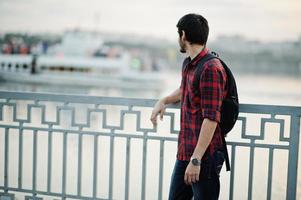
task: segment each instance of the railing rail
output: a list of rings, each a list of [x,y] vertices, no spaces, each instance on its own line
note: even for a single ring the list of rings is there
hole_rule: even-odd
[[[116,139],[121,138],[125,139],[124,187],[122,199],[131,199],[131,173],[133,153],[138,153],[131,148],[135,140],[142,141],[141,180],[141,188],[136,189],[140,194],[139,199],[147,199],[147,157],[149,153],[150,141],[159,141],[159,179],[156,184],[158,194],[156,199],[165,199],[168,187],[164,181],[164,169],[167,165],[166,159],[175,156],[166,151],[166,143],[176,144],[178,131],[176,121],[179,105],[169,105],[165,114],[170,120],[168,134],[157,134],[157,129],[144,124],[149,123],[142,120],[146,116],[149,120],[149,111],[157,100],[151,99],[142,99],[120,98],[45,93],[0,91],[0,132],[4,139],[1,144],[4,152],[0,156],[0,163],[3,169],[3,176],[0,175],[0,198],[12,199],[15,191],[27,194],[26,199],[39,199],[51,197],[78,199],[115,199],[114,192],[114,166],[116,167],[114,156],[116,149]],[[254,160],[257,149],[264,149],[268,151],[267,172],[266,199],[272,199],[274,166],[275,162],[274,157],[278,150],[288,151],[287,171],[285,192],[284,197],[289,200],[296,199],[300,126],[301,107],[268,105],[241,104],[239,120],[237,127],[234,131],[240,136],[238,142],[229,138],[228,145],[230,155],[232,170],[229,177],[229,187],[227,199],[235,199],[235,172],[240,165],[236,158],[239,148],[244,147],[249,149],[248,170],[248,181],[247,199],[253,199],[254,193]],[[84,136],[91,136],[93,142],[89,143],[93,150],[93,156],[91,164],[92,170],[92,191],[90,195],[82,194],[83,184],[83,167],[86,166],[83,156],[83,151],[88,147],[83,144]],[[43,190],[36,188],[39,182],[37,174],[39,136],[47,134],[47,155],[44,161],[47,163],[46,186]],[[77,176],[72,178],[77,179],[76,193],[67,192],[69,178],[67,178],[69,157],[68,153],[71,145],[70,135],[76,135],[78,143],[76,147],[77,153],[76,157],[77,161]],[[57,148],[53,142],[55,133],[62,133],[62,149],[60,153],[62,157],[62,170],[61,188],[59,192],[52,191],[53,177],[52,171],[56,168],[53,152]],[[100,138],[108,137],[109,149],[109,156],[108,179],[107,186],[99,185],[99,167]],[[25,131],[32,131],[32,183],[30,188],[24,188],[24,176],[30,172],[24,171],[24,160],[27,155],[23,152]],[[275,141],[265,143],[267,135],[267,127],[269,123],[279,126],[279,138]],[[109,111],[106,106],[119,107],[119,116],[117,125],[112,125],[108,120]],[[250,133],[247,126],[250,122],[249,115],[254,115],[260,125],[258,133]],[[88,129],[92,126],[91,116],[98,113],[102,115],[102,119],[99,123],[103,127],[92,130]],[[126,121],[128,115],[134,115],[136,119],[135,123],[131,124],[134,132],[123,132],[127,127]],[[86,105],[86,111],[81,113],[85,119],[85,123],[78,122],[76,113],[80,112],[77,105]],[[12,186],[13,181],[9,177],[11,168],[16,168],[16,185]],[[54,115],[55,120],[51,121],[46,118],[50,113],[47,102],[53,104],[51,111]],[[12,154],[17,155],[17,166],[10,166]],[[108,187],[107,195],[99,195],[98,189]],[[18,130],[17,137],[12,137],[11,130]],[[21,118],[17,117],[19,112],[26,112],[25,117]],[[70,121],[69,126],[64,126],[62,120]],[[66,111],[70,112],[70,115],[62,115]],[[33,122],[39,116],[39,121]],[[33,109],[40,109],[40,113]],[[11,141],[16,140],[17,144]]]

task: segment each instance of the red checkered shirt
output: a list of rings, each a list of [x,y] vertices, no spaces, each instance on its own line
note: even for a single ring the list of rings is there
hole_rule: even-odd
[[[218,59],[212,59],[204,63],[204,68],[200,76],[199,89],[199,96],[193,92],[194,86],[194,81],[196,81],[196,76],[195,71],[197,64],[203,56],[207,54],[209,50],[205,47],[192,61],[189,57],[184,60],[183,65],[181,87],[180,85],[181,93],[181,109],[180,130],[178,140],[178,146],[177,159],[182,160],[190,160],[191,157],[197,144],[198,139],[203,120],[206,118],[218,122],[212,139],[202,159],[207,159],[207,154],[212,155],[215,150],[222,148],[222,136],[219,124],[220,120],[220,113],[222,101],[226,94],[226,83],[227,75],[221,63]]]

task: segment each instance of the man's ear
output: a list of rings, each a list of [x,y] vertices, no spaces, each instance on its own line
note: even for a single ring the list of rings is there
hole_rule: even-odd
[[[186,35],[184,30],[182,30],[182,39],[183,41],[186,40]]]

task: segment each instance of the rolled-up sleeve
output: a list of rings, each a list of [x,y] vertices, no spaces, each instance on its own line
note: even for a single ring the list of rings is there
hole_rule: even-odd
[[[219,61],[212,61],[214,62],[206,65],[204,65],[204,69],[201,75],[200,80],[200,84],[201,106],[202,117],[205,118],[216,121],[216,122],[220,122],[221,114],[221,107],[224,95],[224,91],[226,79],[226,74],[224,69]]]

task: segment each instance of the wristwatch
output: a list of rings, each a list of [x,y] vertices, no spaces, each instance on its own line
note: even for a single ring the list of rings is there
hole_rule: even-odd
[[[191,158],[191,161],[194,166],[200,166],[201,164],[201,160],[200,160],[196,158]]]

